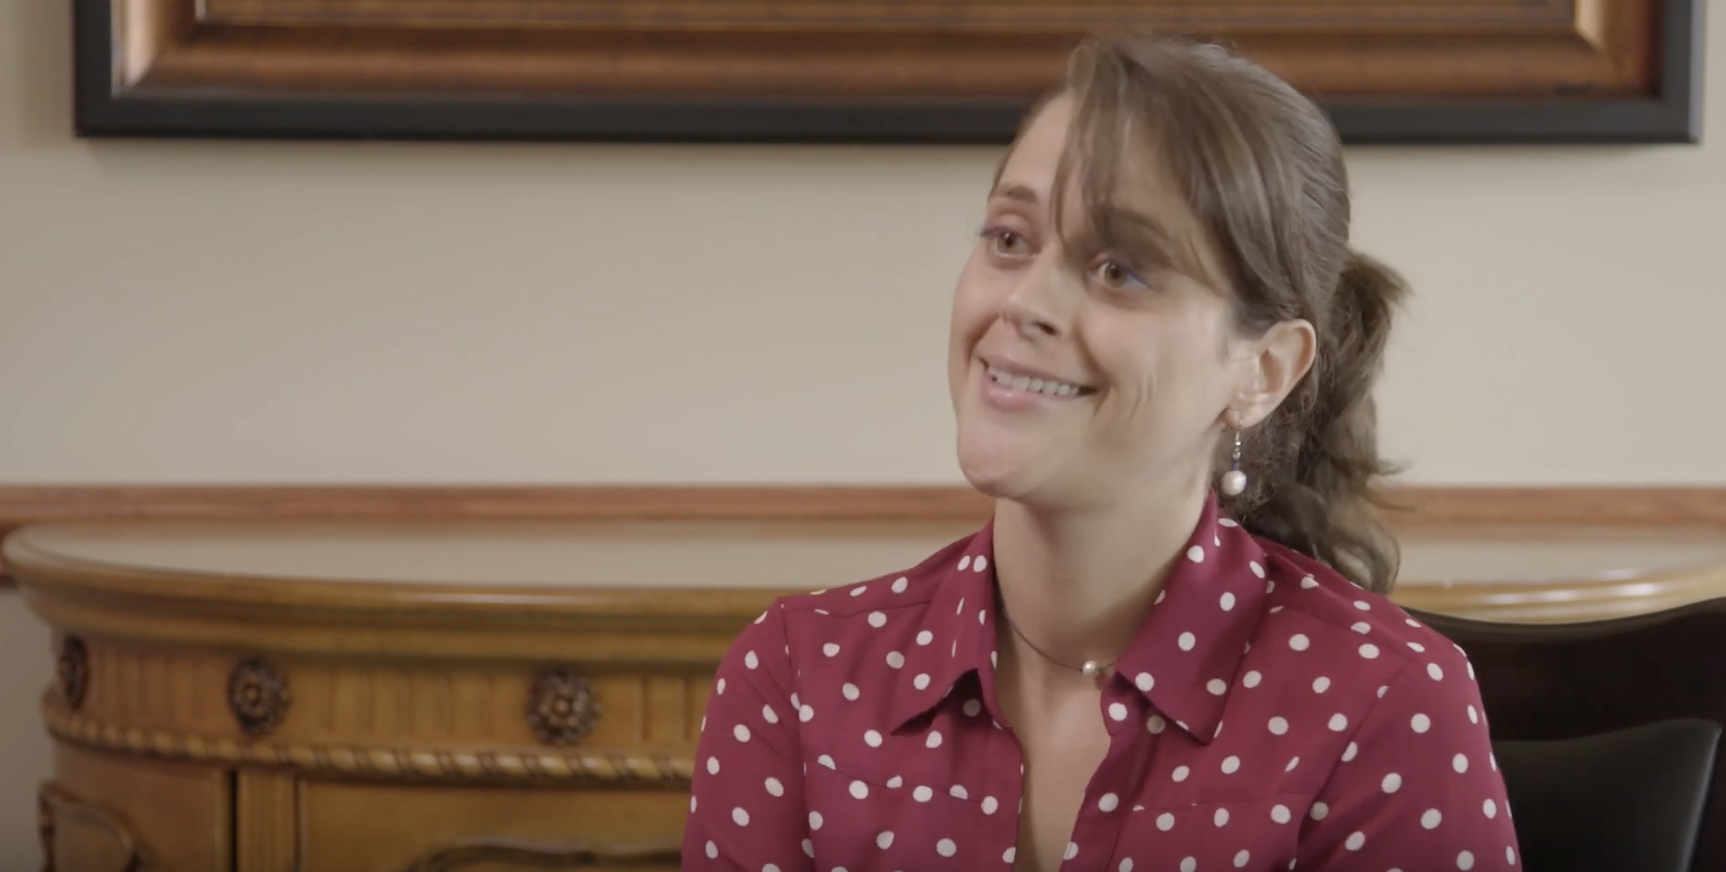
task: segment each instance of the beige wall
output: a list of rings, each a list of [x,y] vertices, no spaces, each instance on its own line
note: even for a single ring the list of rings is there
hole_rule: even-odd
[[[74,141],[70,135],[67,18],[59,0],[3,0],[0,24],[0,482],[954,481],[942,370],[946,295],[968,244],[993,149],[729,148]],[[1726,243],[1726,142],[1699,148],[1359,149],[1350,155],[1358,192],[1358,244],[1404,268],[1420,294],[1395,343],[1382,399],[1387,445],[1420,482],[1726,483],[1719,332],[1726,315],[1718,258]],[[8,594],[0,596],[0,857],[14,858],[33,843],[32,784],[47,770],[33,700],[48,675],[46,631]],[[1711,117],[1726,113],[1726,78],[1711,72]],[[1710,42],[1726,50],[1726,21],[1715,15]]]

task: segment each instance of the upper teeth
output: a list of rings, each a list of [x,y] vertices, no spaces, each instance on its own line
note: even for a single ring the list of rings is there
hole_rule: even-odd
[[[997,383],[1017,390],[1041,393],[1050,396],[1071,396],[1077,394],[1083,389],[1078,385],[1052,380],[1012,374],[990,365],[987,369],[987,376]]]

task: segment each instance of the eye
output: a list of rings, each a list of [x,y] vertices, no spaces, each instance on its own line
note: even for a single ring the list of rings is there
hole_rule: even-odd
[[[1102,260],[1093,269],[1093,274],[1098,281],[1108,288],[1125,290],[1149,287],[1132,269],[1113,260]]]
[[[1027,256],[1032,253],[1030,244],[1025,236],[1009,228],[991,226],[983,229],[980,234],[987,242],[991,252],[999,256],[1014,258]]]

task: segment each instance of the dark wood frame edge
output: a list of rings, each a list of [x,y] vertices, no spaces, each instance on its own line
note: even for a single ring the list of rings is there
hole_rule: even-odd
[[[1009,142],[1026,106],[1018,101],[961,102],[887,101],[850,103],[739,101],[598,101],[483,98],[464,100],[439,98],[265,99],[116,95],[111,0],[74,0],[75,129],[82,137],[197,137],[201,138],[683,142],[839,144],[1001,144]],[[1352,145],[1616,144],[1699,143],[1702,129],[1702,78],[1705,0],[1662,0],[1660,97],[1649,100],[1501,101],[1325,102],[1345,142]]]

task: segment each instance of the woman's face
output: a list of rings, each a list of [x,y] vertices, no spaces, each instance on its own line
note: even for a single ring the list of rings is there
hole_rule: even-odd
[[[983,229],[958,283],[951,315],[949,379],[957,421],[959,463],[968,480],[987,493],[1045,506],[1082,507],[1201,491],[1208,485],[1212,456],[1228,410],[1264,386],[1254,344],[1236,337],[1226,297],[1197,280],[1161,265],[1185,253],[1203,269],[1185,269],[1190,274],[1218,275],[1216,259],[1194,216],[1151,162],[1123,166],[1122,221],[1136,229],[1131,253],[1080,241],[1090,236],[1076,189],[1065,193],[1064,239],[1057,237],[1051,194],[1073,113],[1072,101],[1063,97],[1048,104],[1019,137],[988,198]]]

